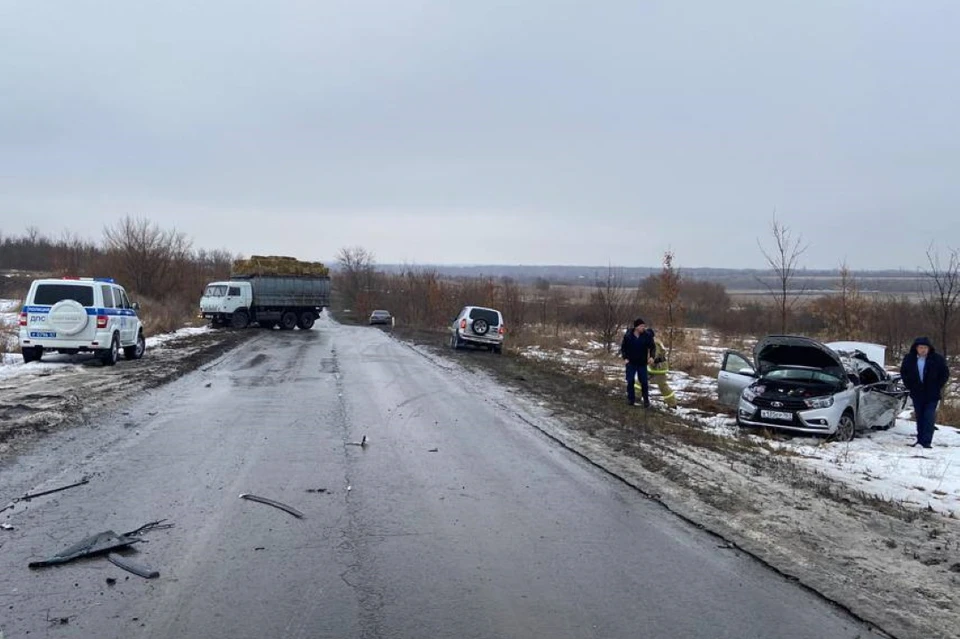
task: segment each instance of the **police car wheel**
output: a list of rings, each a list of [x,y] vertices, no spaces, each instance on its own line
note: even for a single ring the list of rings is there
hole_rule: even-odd
[[[145,340],[141,331],[138,335],[135,345],[127,347],[124,347],[124,357],[129,360],[136,360],[142,358],[145,351]]]
[[[104,351],[101,357],[101,362],[106,366],[112,366],[116,364],[119,358],[119,354],[120,346],[118,337],[114,335],[111,341],[111,346]]]
[[[34,347],[22,347],[21,352],[23,357],[24,363],[28,363],[36,361],[40,361],[42,354],[42,350],[38,348]]]

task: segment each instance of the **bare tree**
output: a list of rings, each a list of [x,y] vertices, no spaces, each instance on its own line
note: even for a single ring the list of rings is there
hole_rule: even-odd
[[[668,354],[672,352],[677,338],[681,333],[682,316],[684,309],[681,299],[681,285],[682,275],[674,265],[674,253],[668,250],[664,254],[662,261],[662,268],[658,278],[658,300],[666,325],[666,346]]]
[[[606,351],[610,352],[624,327],[624,315],[628,309],[630,294],[624,285],[622,270],[609,266],[604,276],[597,275],[590,301],[591,309],[591,323]]]
[[[372,302],[373,291],[376,277],[374,254],[361,247],[356,247],[344,247],[338,252],[336,259],[340,267],[339,288],[345,305],[361,315],[370,310],[369,306]]]
[[[774,300],[779,314],[781,333],[786,333],[788,315],[805,291],[805,286],[798,291],[792,290],[792,286],[796,277],[799,259],[809,246],[803,243],[802,236],[795,236],[789,227],[779,221],[774,214],[771,227],[774,244],[771,250],[765,249],[758,238],[758,245],[766,261],[777,277],[774,286],[760,278],[756,279],[768,289]]]
[[[939,345],[946,357],[948,350],[949,329],[957,309],[960,296],[960,255],[956,249],[951,249],[948,261],[945,266],[941,265],[939,253],[930,246],[926,252],[930,268],[923,273],[927,278],[921,292],[924,303],[931,310],[939,335]]]
[[[186,265],[191,258],[191,242],[185,234],[173,229],[164,229],[146,219],[127,216],[113,227],[104,227],[104,245],[114,264],[114,272],[131,284],[131,289],[139,294],[162,299],[177,289]]]
[[[560,330],[564,317],[564,311],[569,302],[566,294],[562,289],[554,287],[550,289],[548,302],[553,309],[553,319],[554,337],[559,336]]]
[[[814,304],[813,313],[821,319],[826,326],[825,332],[828,337],[853,340],[860,339],[866,331],[866,322],[868,311],[867,299],[861,294],[859,284],[855,275],[844,260],[840,265],[838,273],[839,278],[835,286],[836,293],[819,298]]]
[[[525,313],[525,306],[522,288],[516,281],[508,277],[502,279],[499,289],[499,304],[505,314],[504,322],[509,325],[509,330],[514,334],[518,334],[522,333],[525,327],[526,320]]]

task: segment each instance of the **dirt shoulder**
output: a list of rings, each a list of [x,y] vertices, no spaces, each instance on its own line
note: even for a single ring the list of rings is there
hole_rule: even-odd
[[[0,378],[0,462],[34,442],[43,435],[83,423],[92,416],[102,414],[143,391],[165,384],[213,360],[242,342],[257,335],[257,331],[212,331],[173,339],[149,350],[141,360],[133,361],[120,360],[115,367],[106,367],[89,357],[58,358],[66,363],[58,365],[35,364],[13,376]]]
[[[719,552],[746,552],[894,637],[960,637],[960,602],[956,599],[960,580],[960,521],[939,514],[873,498],[805,468],[800,461],[746,439],[718,437],[672,414],[626,406],[618,390],[568,374],[552,364],[476,350],[454,351],[446,346],[446,334],[395,328],[393,335],[432,355],[452,359],[468,369],[493,376],[501,384],[551,411],[563,428],[530,422],[566,447],[622,479],[678,515],[718,535]]]

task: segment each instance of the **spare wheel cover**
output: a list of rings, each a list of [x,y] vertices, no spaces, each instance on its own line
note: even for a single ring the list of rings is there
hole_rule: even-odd
[[[68,335],[75,335],[85,328],[89,319],[86,310],[81,304],[74,300],[63,300],[56,303],[51,309],[48,319],[48,325],[59,334]]]

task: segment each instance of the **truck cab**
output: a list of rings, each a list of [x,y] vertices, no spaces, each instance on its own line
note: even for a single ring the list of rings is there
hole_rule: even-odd
[[[200,313],[202,317],[210,319],[216,325],[225,323],[224,318],[230,318],[239,309],[248,309],[252,306],[253,294],[251,283],[247,281],[222,281],[209,283],[206,288],[200,301]]]

